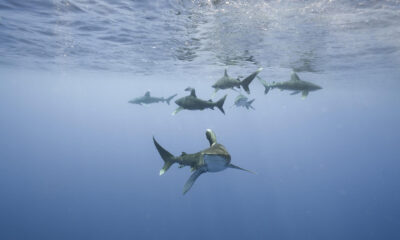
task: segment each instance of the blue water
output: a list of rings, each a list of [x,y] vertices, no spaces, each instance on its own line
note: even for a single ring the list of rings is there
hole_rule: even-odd
[[[49,1],[28,1],[0,0],[0,239],[275,239],[400,239],[400,93],[400,1],[392,0],[381,1],[319,0],[297,1],[280,0],[218,1],[159,0],[153,1],[109,1],[103,0]],[[256,78],[250,86],[255,111],[231,106],[238,93],[231,90],[219,91],[214,100],[228,93],[224,115],[217,110],[186,111],[170,116],[177,106],[163,103],[141,106],[127,103],[130,99],[141,96],[149,89],[154,96],[187,95],[185,87],[195,87],[199,98],[209,99],[213,92],[211,85],[222,76],[225,67],[231,76],[248,75],[263,66],[260,77],[268,82],[289,80],[291,72],[296,71],[301,79],[320,85],[324,89],[309,93],[307,98],[274,89],[265,96],[263,87]],[[190,169],[173,166],[162,176],[158,175],[163,163],[151,140],[153,135],[165,149],[176,155],[196,152],[209,146],[204,133],[209,127],[215,131],[219,143],[223,144],[231,155],[233,164],[254,171],[255,175],[233,169],[203,174],[187,194],[182,196],[183,185],[190,176]]]

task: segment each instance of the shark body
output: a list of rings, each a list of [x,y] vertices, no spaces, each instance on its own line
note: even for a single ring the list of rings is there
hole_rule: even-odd
[[[191,167],[193,173],[184,185],[183,194],[190,190],[197,178],[204,173],[211,172],[219,172],[224,170],[227,168],[232,168],[246,171],[251,172],[251,171],[242,168],[234,165],[231,162],[231,156],[223,145],[217,143],[215,133],[211,130],[207,128],[206,136],[210,144],[210,147],[196,153],[188,154],[184,152],[179,156],[175,156],[170,153],[162,147],[159,144],[153,136],[153,141],[155,145],[157,150],[164,161],[164,165],[160,171],[160,175],[163,175],[174,163],[178,163],[182,167],[187,166]]]
[[[144,104],[148,104],[161,102],[165,102],[169,105],[171,100],[178,94],[175,94],[167,98],[161,97],[152,97],[149,90],[143,96],[130,100],[129,103],[142,105]]]
[[[216,102],[214,102],[211,100],[204,100],[197,98],[196,94],[195,89],[191,88],[187,88],[186,90],[191,91],[190,95],[177,99],[175,102],[179,107],[171,114],[174,115],[181,111],[185,109],[190,110],[203,110],[207,108],[212,109],[214,109],[214,107],[217,107],[221,112],[225,114],[223,107],[223,105],[227,96],[226,94],[223,98],[222,98]]]
[[[278,82],[274,82],[271,84],[269,84],[259,78],[261,82],[264,86],[265,88],[265,92],[263,93],[267,94],[268,93],[270,89],[272,89],[276,88],[281,90],[285,90],[294,91],[290,94],[293,95],[300,93],[302,93],[302,97],[304,98],[308,96],[309,92],[314,91],[321,89],[323,88],[311,82],[301,80],[299,77],[296,73],[292,73],[290,81]]]
[[[227,75],[227,71],[225,68],[224,76],[214,83],[212,86],[215,90],[215,94],[218,90],[223,89],[231,89],[238,88],[242,87],[246,92],[247,94],[251,94],[250,93],[249,85],[262,69],[263,68],[259,68],[258,70],[247,77],[241,81],[241,80],[229,77],[228,73]]]

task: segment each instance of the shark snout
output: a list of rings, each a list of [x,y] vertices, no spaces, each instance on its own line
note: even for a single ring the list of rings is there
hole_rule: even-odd
[[[174,102],[178,105],[181,106],[182,103],[182,99],[178,99]]]

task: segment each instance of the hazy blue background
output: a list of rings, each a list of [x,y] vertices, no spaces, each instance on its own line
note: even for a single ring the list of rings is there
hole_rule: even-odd
[[[400,1],[317,1],[234,1],[212,4],[206,1],[63,1],[24,1],[0,0],[0,239],[364,239],[400,239],[400,67]],[[268,82],[288,80],[293,70],[303,79],[323,86],[322,90],[310,93],[307,99],[274,89],[265,96],[263,86],[256,80],[250,85],[255,111],[230,106],[238,93],[231,91],[219,92],[216,99],[228,93],[225,116],[217,110],[187,111],[171,116],[177,105],[156,104],[148,106],[131,105],[128,101],[150,89],[154,96],[186,95],[183,89],[189,86],[196,87],[198,97],[208,99],[212,94],[211,84],[222,76],[225,67],[232,76],[249,74],[259,67],[265,67],[260,76]],[[204,173],[186,195],[182,196],[183,185],[190,175],[189,168],[178,169],[175,165],[163,176],[157,176],[163,163],[152,142],[152,135],[171,153],[196,152],[208,146],[204,131],[208,128],[214,129],[218,139],[230,152],[234,164],[255,171],[256,175],[230,169],[217,173]]]

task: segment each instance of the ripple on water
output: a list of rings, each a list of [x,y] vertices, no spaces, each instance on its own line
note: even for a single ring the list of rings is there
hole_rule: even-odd
[[[63,65],[67,61],[70,66],[94,66],[98,69],[129,70],[144,69],[151,63],[157,64],[152,69],[169,71],[172,62],[175,66],[196,67],[218,65],[264,66],[290,68],[297,71],[316,72],[340,68],[345,61],[347,68],[353,66],[366,68],[379,65],[375,61],[383,61],[385,55],[393,61],[380,63],[395,67],[400,58],[400,26],[400,2],[395,0],[381,1],[320,0],[300,1],[271,0],[233,1],[215,1],[215,5],[207,1],[176,0],[132,1],[93,0],[87,1],[64,1],[41,0],[23,1],[5,0],[0,3],[0,49],[3,54],[3,61],[17,61],[22,56],[35,59],[34,63],[58,64],[54,58],[61,59]]]

